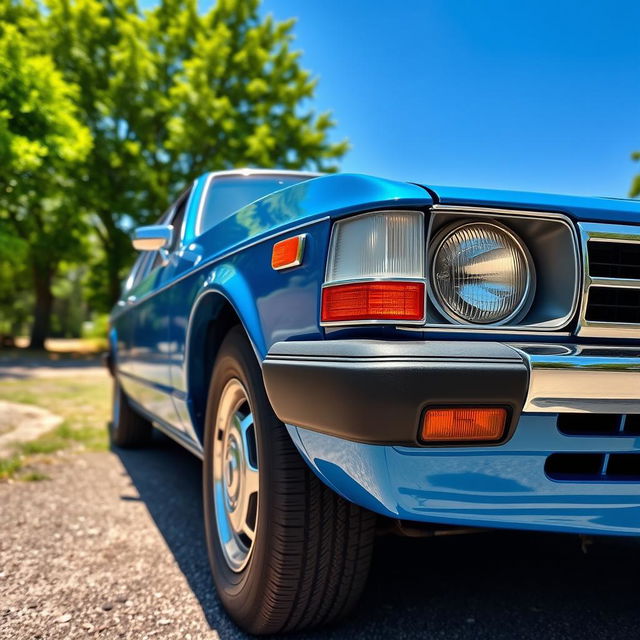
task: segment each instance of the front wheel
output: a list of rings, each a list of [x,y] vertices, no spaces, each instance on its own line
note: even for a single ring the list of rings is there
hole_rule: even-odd
[[[322,484],[306,465],[293,445],[284,425],[275,416],[266,396],[259,367],[249,343],[241,328],[231,329],[221,346],[212,376],[207,405],[203,491],[207,545],[212,572],[219,596],[232,618],[247,631],[257,634],[296,630],[329,622],[345,615],[357,601],[366,581],[373,547],[375,516],[342,498]]]

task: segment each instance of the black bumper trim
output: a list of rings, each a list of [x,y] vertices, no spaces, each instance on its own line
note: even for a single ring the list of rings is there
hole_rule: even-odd
[[[507,345],[493,342],[334,340],[307,342],[283,342],[274,344],[263,363],[263,374],[268,395],[276,414],[283,422],[354,441],[372,444],[417,446],[444,446],[421,443],[418,437],[421,416],[427,406],[503,406],[509,409],[510,419],[506,440],[512,433],[524,405],[529,383],[529,368],[520,353]],[[467,446],[488,446],[492,443],[475,443]]]

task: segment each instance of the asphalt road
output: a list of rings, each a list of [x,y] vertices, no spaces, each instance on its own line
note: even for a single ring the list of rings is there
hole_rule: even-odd
[[[112,453],[67,454],[46,470],[51,480],[35,483],[0,484],[0,637],[14,640],[44,638],[219,638],[229,640],[246,636],[225,617],[214,592],[204,549],[199,461],[172,443],[161,438],[150,450]],[[640,540],[625,538],[598,538],[585,556],[575,536],[504,532],[423,540],[380,538],[368,587],[357,611],[339,627],[288,638],[444,638],[448,639],[557,638],[639,639]]]

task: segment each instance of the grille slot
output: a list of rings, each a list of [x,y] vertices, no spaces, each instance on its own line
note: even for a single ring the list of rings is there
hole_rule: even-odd
[[[622,416],[614,414],[598,414],[566,413],[559,415],[557,422],[558,430],[565,435],[578,436],[594,436],[613,435],[619,433]]]
[[[558,431],[564,435],[588,437],[599,436],[640,436],[640,414],[599,414],[577,413],[563,413],[558,415],[557,422]]]
[[[551,479],[559,481],[624,482],[640,482],[640,453],[616,453],[612,454],[596,453],[557,453],[549,456],[545,464],[545,472]]]
[[[635,414],[631,415],[627,415],[626,420],[624,426],[624,434],[632,436],[640,436],[640,414]]]
[[[586,313],[586,321],[621,323],[627,323],[640,324],[640,289],[634,289],[599,287],[591,287],[589,294]]]
[[[548,456],[545,466],[545,471],[548,476],[557,480],[568,480],[587,479],[601,476],[605,460],[605,455],[596,453],[556,453]]]
[[[607,465],[606,476],[612,479],[619,479],[636,480],[640,479],[640,454],[632,453],[630,454],[611,454]]]
[[[609,242],[588,242],[589,270],[592,277],[635,279],[640,279],[640,244]]]
[[[640,456],[636,453],[612,453],[609,457],[609,461],[606,474],[608,478],[635,480],[640,479]]]

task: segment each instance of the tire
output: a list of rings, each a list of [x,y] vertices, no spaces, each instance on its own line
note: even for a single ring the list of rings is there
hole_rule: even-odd
[[[224,339],[214,366],[207,403],[203,489],[206,537],[209,559],[218,594],[228,613],[239,626],[253,634],[268,634],[302,629],[328,623],[346,615],[356,603],[366,582],[373,548],[375,515],[343,499],[325,486],[310,470],[294,446],[284,426],[275,416],[266,396],[260,368],[242,328],[236,327]],[[244,483],[257,488],[256,499],[246,499],[247,515],[242,517],[249,531],[253,524],[253,541],[243,533],[236,536],[230,524],[236,512],[224,507],[232,503],[238,510],[242,500],[235,500],[234,488],[242,487],[233,470],[235,446],[235,428],[250,424],[241,435],[247,453],[239,456],[248,470],[257,465],[258,477]],[[245,392],[245,402],[240,398],[234,404],[228,399],[240,393],[239,388]],[[244,557],[237,552],[243,540],[248,550]],[[227,408],[237,406],[231,418]],[[227,534],[225,545],[221,531]]]
[[[109,424],[109,437],[111,446],[116,446],[122,448],[132,448],[144,446],[150,442],[152,435],[152,424],[133,409],[116,376],[114,376],[112,410],[112,420]]]

